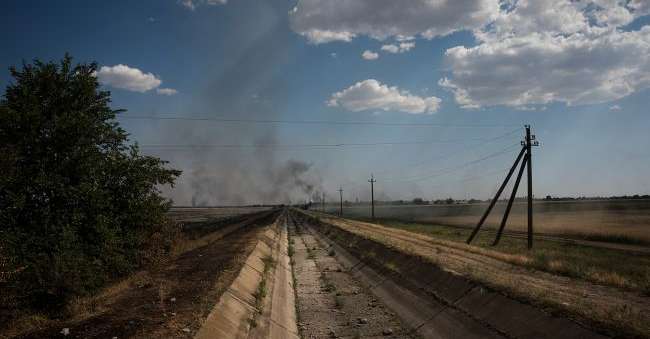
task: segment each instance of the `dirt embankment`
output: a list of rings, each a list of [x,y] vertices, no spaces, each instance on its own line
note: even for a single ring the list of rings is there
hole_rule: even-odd
[[[189,242],[185,251],[173,259],[162,269],[154,271],[142,271],[109,288],[103,293],[88,304],[85,312],[80,313],[78,319],[51,322],[44,328],[24,334],[19,338],[191,338],[201,326],[209,311],[235,278],[243,265],[246,258],[254,248],[261,233],[276,218],[277,213],[268,212],[255,215],[235,224],[223,225],[211,232],[206,229],[195,239]]]
[[[650,304],[647,297],[629,292],[519,267],[486,255],[467,246],[448,244],[423,235],[383,227],[376,225],[335,218],[329,219],[322,218],[322,222],[312,221],[321,233],[326,235],[358,257],[367,265],[383,271],[382,275],[398,281],[405,286],[410,284],[412,290],[424,291],[438,301],[463,312],[508,336],[520,337],[597,337],[601,334],[617,336],[647,336]]]

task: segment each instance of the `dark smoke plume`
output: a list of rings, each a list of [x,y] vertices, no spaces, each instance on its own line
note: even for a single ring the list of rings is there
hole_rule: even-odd
[[[240,20],[233,24],[238,34],[231,37],[224,35],[221,45],[226,47],[214,51],[214,69],[205,71],[204,90],[195,99],[187,115],[213,116],[242,119],[250,118],[281,119],[288,100],[287,78],[292,69],[289,55],[291,34],[287,20],[288,4],[279,2],[254,2],[255,6],[246,6],[245,1],[232,3],[234,10],[241,11]],[[177,151],[161,151],[158,155],[171,160],[172,165],[184,171],[174,189],[165,192],[177,205],[207,206],[264,203],[302,203],[308,200],[319,200],[322,184],[319,174],[310,164],[297,160],[291,155],[271,147],[230,149],[198,147],[194,149]],[[216,144],[269,145],[295,142],[290,135],[282,136],[275,125],[231,124],[178,122],[174,125],[159,126],[174,143],[183,144],[212,145]],[[206,44],[214,43],[208,40]]]

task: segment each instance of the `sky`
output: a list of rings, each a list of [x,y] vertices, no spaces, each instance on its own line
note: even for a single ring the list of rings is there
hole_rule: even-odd
[[[518,153],[526,124],[530,124],[540,146],[533,149],[534,196],[601,196],[650,193],[650,113],[650,0],[438,0],[321,0],[283,1],[227,0],[43,1],[3,1],[0,5],[0,87],[12,82],[7,68],[34,60],[60,60],[67,51],[79,62],[98,62],[97,77],[103,88],[112,92],[112,108],[128,110],[117,118],[145,154],[159,156],[183,171],[174,188],[162,189],[177,205],[203,205],[298,202],[326,195],[328,200],[339,198],[337,190],[342,186],[345,200],[369,200],[369,175],[374,174],[376,199],[489,198],[496,190]]]

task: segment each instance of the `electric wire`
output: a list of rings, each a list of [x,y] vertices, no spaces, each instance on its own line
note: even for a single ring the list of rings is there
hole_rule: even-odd
[[[319,125],[371,125],[378,126],[427,127],[469,128],[500,128],[518,126],[518,124],[456,124],[434,123],[416,123],[394,122],[355,121],[308,120],[294,120],[272,119],[251,119],[216,117],[191,117],[169,116],[118,116],[118,119],[125,120],[139,120],[182,121],[195,121],[204,122],[209,121],[214,122],[237,123],[274,124],[296,124]]]
[[[440,157],[432,158],[412,164],[403,167],[398,169],[390,169],[375,171],[372,173],[377,174],[381,174],[390,173],[398,171],[404,171],[405,168],[411,169],[416,168],[429,163],[433,161],[440,161],[447,160],[451,158],[469,153],[469,152],[482,147],[486,145],[495,141],[503,139],[521,130],[518,128],[495,137],[486,139],[482,142],[478,144],[449,153]]]
[[[469,140],[480,141],[485,143],[489,141],[489,139],[479,139],[432,140],[422,141],[392,141],[380,142],[358,143],[336,143],[328,144],[324,143],[320,144],[269,144],[264,143],[254,144],[139,144],[139,147],[144,148],[182,149],[191,148],[189,149],[206,148],[334,148],[357,147],[380,146],[418,145],[434,144],[439,143],[444,144],[453,143],[457,143]]]
[[[504,149],[497,152],[492,153],[486,156],[467,162],[458,165],[444,170],[438,171],[434,173],[426,175],[414,176],[406,178],[390,179],[384,179],[384,181],[388,181],[409,182],[417,181],[426,180],[438,177],[467,167],[484,161],[489,159],[494,158],[507,153],[516,148],[522,146],[519,144],[516,144],[509,146]]]

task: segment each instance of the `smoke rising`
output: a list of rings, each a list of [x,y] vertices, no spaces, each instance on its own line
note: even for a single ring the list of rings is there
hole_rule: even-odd
[[[177,205],[202,206],[304,202],[320,196],[322,189],[322,181],[319,173],[312,164],[294,159],[296,155],[267,146],[275,144],[292,143],[291,135],[283,135],[280,127],[270,124],[228,124],[210,123],[200,124],[180,121],[173,124],[163,123],[155,129],[162,130],[166,141],[176,144],[213,145],[217,144],[262,145],[267,147],[253,148],[220,148],[200,147],[178,150],[160,150],[156,154],[171,161],[171,165],[184,171],[174,188],[164,191]],[[205,70],[203,89],[194,97],[186,115],[223,117],[240,119],[245,118],[281,119],[286,107],[289,95],[287,85],[291,64],[289,51],[293,48],[289,41],[291,35],[287,21],[288,4],[279,2],[256,2],[256,6],[244,6],[240,3],[233,3],[231,10],[242,11],[233,16],[242,19],[232,23],[236,35],[223,34],[211,57],[222,62],[213,62],[214,68]],[[214,41],[207,38],[205,44],[214,45]]]

